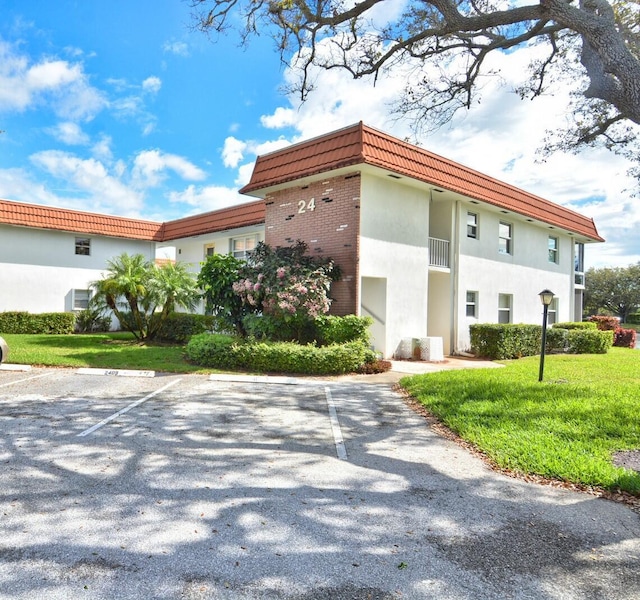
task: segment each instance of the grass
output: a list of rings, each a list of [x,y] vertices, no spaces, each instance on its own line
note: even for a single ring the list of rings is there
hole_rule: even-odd
[[[9,347],[7,362],[37,366],[82,367],[117,369],[152,370],[162,372],[191,373],[211,373],[216,371],[188,363],[184,358],[182,346],[139,344],[130,333],[101,333],[97,334],[67,335],[32,335],[6,334],[2,335]]]
[[[617,450],[640,450],[640,351],[613,347],[606,355],[550,355],[545,359],[545,382],[538,383],[539,357],[532,357],[506,362],[504,369],[473,369],[461,371],[449,371],[403,378],[400,384],[434,415],[462,438],[474,444],[500,467],[517,473],[532,474],[581,485],[624,491],[640,496],[640,473],[614,466],[611,457]]]

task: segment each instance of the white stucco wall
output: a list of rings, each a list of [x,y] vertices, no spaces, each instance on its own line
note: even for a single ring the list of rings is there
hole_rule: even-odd
[[[386,338],[381,346],[379,340],[374,340],[377,349],[388,357],[393,355],[401,340],[408,337],[417,338],[426,336],[427,321],[429,204],[428,196],[424,190],[403,185],[395,180],[363,174],[361,183],[360,224],[360,278],[378,278],[376,289],[383,289],[379,279],[386,279],[386,303],[378,298],[371,302],[377,306],[386,306]],[[361,305],[366,308],[368,299],[361,294]]]
[[[458,257],[457,290],[454,309],[457,313],[458,328],[455,343],[457,352],[469,349],[469,326],[474,323],[498,322],[498,294],[508,294],[512,296],[512,307],[511,322],[540,324],[542,320],[542,307],[538,294],[545,288],[552,290],[558,300],[557,321],[573,320],[573,239],[567,234],[541,225],[520,220],[514,216],[483,209],[476,205],[461,203],[459,225],[460,252]],[[501,220],[512,224],[513,255],[506,255],[498,253],[498,225]],[[479,215],[479,239],[467,238],[466,225],[467,210]],[[466,291],[476,291],[478,295],[477,318],[466,317]],[[559,238],[559,260],[557,264],[548,261],[548,236]]]
[[[131,254],[140,253],[152,261],[155,255],[155,246],[153,242],[130,240],[46,230],[0,225],[0,311],[19,310],[35,313],[68,311],[72,309],[72,289],[88,289],[90,283],[100,278],[108,260],[124,252]],[[91,255],[83,256],[75,254],[75,237],[89,237],[91,241]]]

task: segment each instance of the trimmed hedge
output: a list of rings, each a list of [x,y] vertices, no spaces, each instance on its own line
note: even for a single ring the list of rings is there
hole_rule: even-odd
[[[45,313],[33,314],[23,311],[9,311],[0,313],[0,332],[8,334],[70,334],[74,332],[76,315],[70,312],[58,313]]]
[[[610,330],[605,331],[584,329],[569,330],[568,341],[568,352],[575,354],[606,354],[613,344],[614,332]]]
[[[595,315],[588,317],[587,322],[592,322],[596,325],[599,330],[614,330],[620,327],[620,319],[616,317],[612,316],[602,315]]]
[[[492,360],[499,360],[512,359],[539,354],[540,349],[542,330],[541,325],[515,324],[472,324],[470,328],[472,352],[478,356]]]
[[[552,325],[552,329],[577,330],[575,329],[586,330],[594,330],[598,329],[597,323],[592,321],[582,321],[578,322],[566,322],[556,323]]]
[[[492,360],[504,360],[536,355],[540,353],[542,327],[538,325],[512,324],[476,324],[470,326],[472,351],[478,356]],[[567,352],[575,354],[587,353],[592,354],[606,353],[613,343],[614,339],[614,331],[601,331],[594,327],[595,323],[589,323],[587,327],[564,327],[564,325],[580,325],[577,323],[560,323],[547,330],[546,351]]]
[[[292,342],[270,342],[240,339],[230,336],[214,334],[202,334],[192,337],[186,348],[186,354],[189,360],[202,366],[223,369],[243,369],[261,372],[299,373],[304,374],[342,374],[357,371],[370,357],[370,352],[364,343],[357,341],[320,347],[313,345],[302,345]]]
[[[637,333],[635,329],[626,329],[618,327],[614,332],[614,338],[613,345],[617,347],[625,347],[634,349],[636,345]]]
[[[360,341],[369,345],[370,337],[369,327],[373,324],[373,318],[366,316],[360,316],[352,315],[340,316],[324,315],[316,318],[314,322],[317,332],[316,340],[319,344],[324,345],[339,344],[354,341]]]
[[[194,335],[212,331],[216,329],[219,324],[220,319],[214,316],[197,314],[181,313],[174,312],[168,316],[167,320],[163,324],[158,333],[157,339],[164,341],[182,344],[187,342]]]

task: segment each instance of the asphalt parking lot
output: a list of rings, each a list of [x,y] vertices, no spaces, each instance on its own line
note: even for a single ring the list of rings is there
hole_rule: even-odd
[[[640,516],[624,506],[586,495],[510,479],[491,471],[478,459],[433,432],[422,418],[411,411],[389,385],[343,380],[212,380],[206,376],[184,375],[149,377],[83,374],[67,369],[34,369],[28,372],[0,371],[0,599],[130,599],[260,598],[293,600],[430,598],[445,599],[640,599]]]

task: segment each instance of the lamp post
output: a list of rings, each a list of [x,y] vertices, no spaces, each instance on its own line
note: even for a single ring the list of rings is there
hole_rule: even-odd
[[[545,289],[539,293],[539,296],[543,305],[542,339],[541,346],[539,377],[539,382],[543,382],[544,363],[546,344],[546,335],[547,323],[548,309],[554,297],[554,293],[547,289]]]

